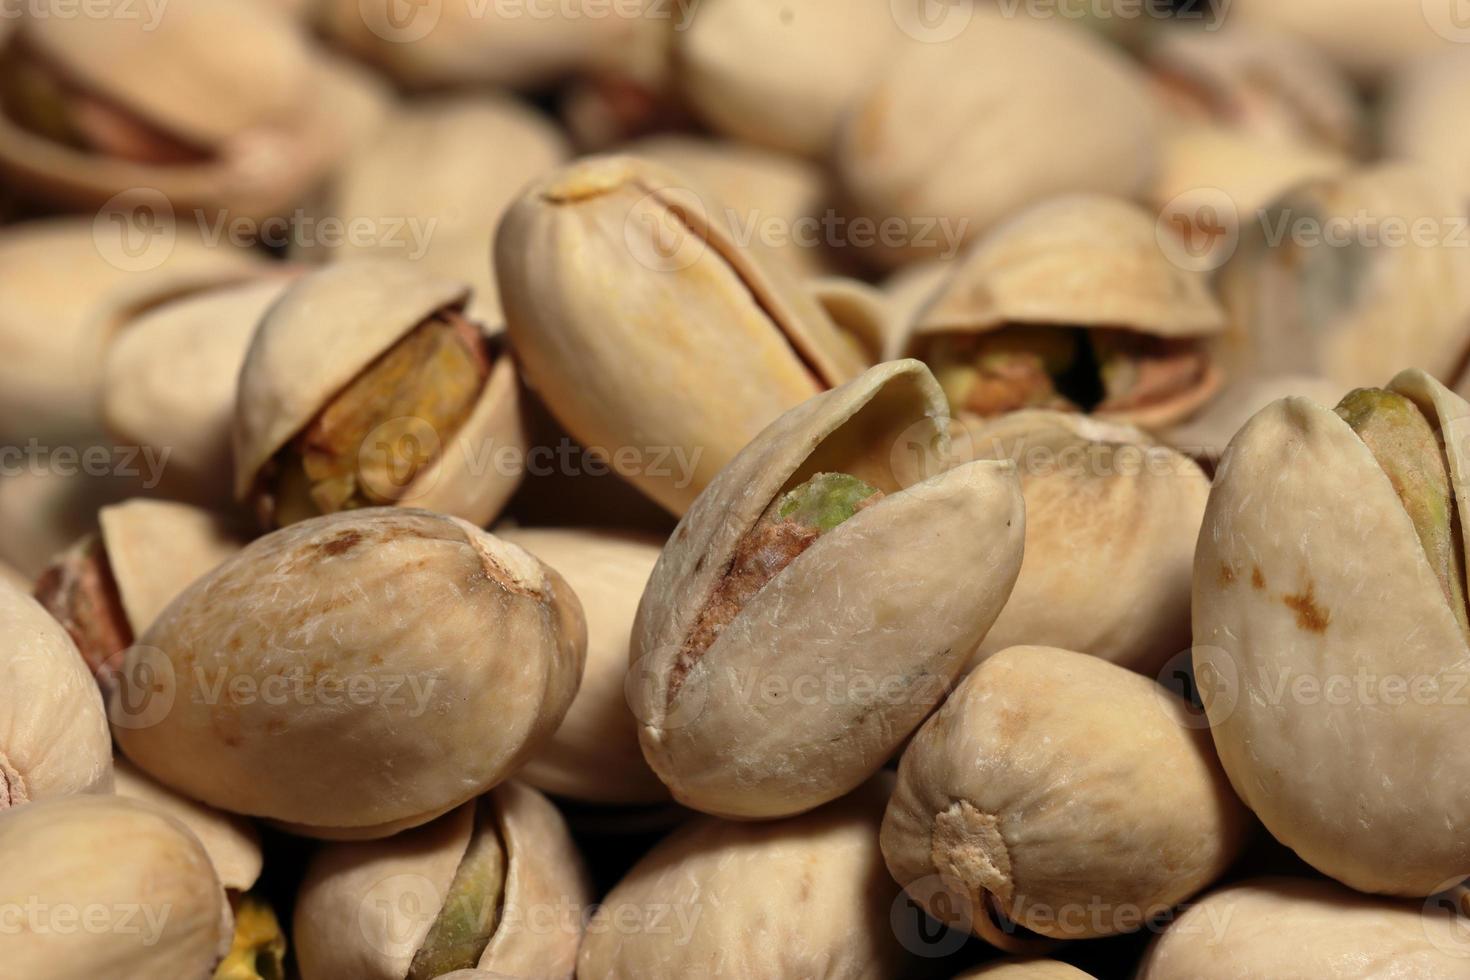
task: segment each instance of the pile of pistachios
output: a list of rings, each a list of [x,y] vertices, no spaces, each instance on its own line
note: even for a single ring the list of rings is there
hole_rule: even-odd
[[[0,0],[0,980],[1331,980],[1470,977],[1470,126],[1470,28],[1456,0]]]

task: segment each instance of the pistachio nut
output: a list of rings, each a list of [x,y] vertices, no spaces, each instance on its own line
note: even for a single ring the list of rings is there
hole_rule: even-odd
[[[637,977],[647,980],[708,980],[718,977],[822,977],[828,980],[866,980],[909,975],[917,963],[896,937],[890,917],[900,891],[884,870],[876,842],[880,814],[891,781],[881,777],[847,797],[806,814],[775,822],[747,824],[700,817],[660,842],[615,886],[592,921],[579,958],[578,978]],[[629,921],[651,925],[652,909],[668,910],[660,917],[663,929],[616,927]]]
[[[1046,647],[1016,647],[993,655],[975,670],[916,735],[901,759],[897,786],[884,818],[880,843],[890,872],[940,922],[970,930],[1003,950],[1026,947],[1018,926],[1054,940],[1086,939],[1134,931],[1215,880],[1240,852],[1247,818],[1211,752],[1208,735],[1193,724],[1185,703],[1150,679],[1088,655]]]
[[[457,282],[429,277],[408,262],[365,258],[329,265],[296,281],[262,319],[241,369],[235,412],[234,452],[237,498],[251,501],[264,527],[281,526],[313,516],[355,508],[400,504],[437,510],[483,526],[499,512],[519,482],[524,443],[515,366],[497,344],[463,314],[470,290]],[[513,468],[501,462],[508,449],[515,461]]]
[[[745,2],[741,0],[702,0],[687,28],[678,34],[677,58],[681,85],[698,114],[720,134],[802,156],[821,157],[827,154],[844,113],[903,38],[895,18],[884,4],[853,4],[843,0],[809,0],[793,5]]]
[[[155,266],[149,257],[144,268],[129,262],[119,240],[98,234],[91,219],[48,219],[0,227],[0,345],[7,354],[0,362],[0,444],[22,445],[32,438],[44,443],[83,444],[101,437],[102,429],[97,410],[105,352],[135,315],[171,298],[257,274],[264,264],[257,255],[229,244],[211,245],[191,224],[147,226],[138,239],[145,246],[154,232],[164,241],[172,234],[172,245]]]
[[[1463,927],[1449,909],[1369,897],[1322,880],[1270,877],[1247,880],[1208,894],[1188,908],[1155,941],[1136,975],[1139,980],[1274,980],[1284,977],[1342,980],[1361,978],[1415,977],[1424,980],[1462,980],[1467,974]]]
[[[70,635],[89,668],[105,685],[119,665],[119,658],[181,591],[239,551],[245,542],[239,530],[224,518],[181,503],[137,499],[98,510],[98,531],[85,536],[54,560],[36,582],[34,595]]]
[[[168,461],[163,475],[169,494],[221,507],[231,501],[231,432],[238,376],[258,323],[289,284],[287,276],[271,275],[242,283],[222,286],[166,302],[132,320],[105,352],[101,384],[101,416],[108,433],[121,444],[146,448]]]
[[[12,566],[0,559],[0,587],[8,587],[21,592],[28,592],[32,585],[31,580]]]
[[[874,260],[892,265],[948,252],[1030,205],[1067,192],[1095,192],[1133,198],[1148,185],[1158,155],[1157,111],[1141,71],[1104,41],[1061,21],[1007,17],[1001,10],[978,7],[963,34],[944,42],[909,41],[888,62],[874,86],[855,103],[839,131],[835,152],[837,174],[855,213],[884,227],[899,222],[904,234],[868,251]]]
[[[58,554],[70,547],[82,536],[96,530],[98,508],[142,494],[148,481],[114,475],[94,476],[82,471],[79,462],[77,468],[64,469],[43,465],[24,468],[0,477],[0,559],[8,562],[31,583],[42,574]],[[63,454],[73,451],[63,447],[56,451]]]
[[[766,818],[801,812],[847,793],[877,771],[942,699],[1003,607],[1020,567],[1025,520],[1013,463],[985,461],[966,463],[924,480],[949,462],[944,399],[928,370],[912,360],[886,363],[782,416],[735,457],[683,518],[656,565],[634,623],[632,701],[646,758],[681,803],[720,816]]]
[[[587,158],[555,172],[530,189],[508,212],[497,236],[495,260],[512,344],[529,382],[573,438],[608,455],[614,469],[674,514],[682,514],[714,476],[745,444],[783,411],[860,373],[864,363],[812,298],[754,250],[742,248],[725,212],[706,190],[650,161],[617,156]]]
[[[896,330],[906,331],[917,316],[936,294],[941,290],[953,274],[956,263],[951,259],[928,259],[903,266],[882,280],[880,288],[885,292]]]
[[[325,846],[313,857],[297,898],[293,931],[303,980],[436,980],[475,968],[503,978],[571,978],[583,927],[582,913],[593,897],[579,856],[557,809],[536,791],[512,780],[428,824],[380,841],[341,843]]]
[[[1034,958],[1030,959],[1011,959],[994,962],[958,975],[954,980],[1093,980],[1092,975],[1060,961]]]
[[[252,893],[239,894],[231,892],[229,896],[234,923],[234,930],[227,953],[216,969],[211,980],[286,980],[286,961],[287,943],[285,933],[272,907],[259,895]]]
[[[1274,836],[1318,869],[1361,891],[1423,897],[1470,872],[1470,820],[1455,743],[1464,723],[1459,697],[1470,647],[1464,580],[1465,546],[1462,515],[1470,406],[1419,369],[1400,373],[1386,388],[1354,390],[1334,410],[1293,396],[1267,406],[1241,429],[1221,460],[1207,508],[1195,562],[1193,606],[1196,675],[1221,679],[1201,687],[1217,750],[1236,790]]]
[[[74,797],[45,801],[0,814],[0,900],[13,910],[33,909],[40,925],[0,932],[0,959],[8,976],[72,980],[155,980],[164,976],[181,980],[208,980],[229,946],[232,928],[230,908],[204,848],[181,822],[143,802],[112,795]]]
[[[1218,292],[1230,318],[1230,332],[1219,353],[1233,375],[1314,374],[1348,387],[1374,384],[1386,365],[1414,364],[1452,386],[1461,372],[1467,348],[1464,325],[1470,314],[1470,251],[1465,248],[1463,207],[1427,173],[1410,165],[1392,164],[1304,182],[1277,198],[1242,235],[1239,248],[1218,275]]]
[[[376,508],[312,519],[263,537],[182,593],[128,651],[109,705],[116,740],[132,762],[166,785],[223,810],[269,818],[307,836],[362,839],[416,826],[491,788],[520,766],[559,725],[575,694],[584,663],[586,628],[577,599],[556,573],[523,551],[456,518],[405,508]]]
[[[857,279],[841,276],[827,276],[808,280],[805,286],[861,359],[869,365],[880,363],[904,325],[898,323],[887,295],[878,287]]]
[[[627,532],[557,528],[509,528],[495,532],[503,540],[518,546],[564,574],[583,607],[588,626],[587,660],[581,686],[562,724],[516,776],[544,792],[576,800],[607,804],[651,804],[666,801],[669,793],[646,764],[639,746],[636,721],[628,710],[625,683],[629,660],[629,637],[639,601],[660,552],[663,539],[650,535]]]
[[[79,18],[66,0],[35,0],[7,36],[0,81],[0,173],[34,197],[65,207],[95,208],[126,192],[149,191],[137,200],[161,217],[186,208],[258,219],[287,209],[376,121],[379,95],[369,79],[315,53],[301,27],[255,0],[220,0],[161,9],[154,17],[128,16],[127,0],[102,0],[101,10]]]
[[[1209,491],[1209,479],[1192,459],[1156,443],[1138,429],[1066,413],[1026,410],[985,423],[968,423],[965,436],[971,458],[1015,460],[1027,514],[1024,558],[1014,591],[975,655],[978,661],[1008,647],[1024,643],[1053,646],[1091,654],[1152,677],[1174,656],[1190,646],[1190,580],[1195,545]]]
[[[6,639],[0,659],[0,764],[0,813],[35,801],[72,794],[107,792],[112,788],[111,748],[101,697],[71,639],[41,606],[23,592],[0,583],[0,635]]]
[[[1203,277],[1171,261],[1158,244],[1155,222],[1144,210],[1130,203],[1095,195],[1058,198],[1029,209],[979,242],[899,341],[899,351],[927,362],[944,388],[954,413],[990,417],[1028,407],[1077,411],[1153,429],[1180,421],[1201,408],[1218,390],[1222,380],[1207,341],[1225,328],[1224,318]]]
[[[1292,395],[1302,396],[1323,404],[1335,404],[1347,390],[1345,386],[1312,375],[1268,375],[1255,377],[1247,376],[1230,381],[1221,394],[1205,410],[1181,425],[1170,429],[1164,434],[1165,441],[1201,463],[1211,475],[1229,441],[1251,417],[1274,402]]]
[[[1441,55],[1413,62],[1394,75],[1386,89],[1380,111],[1382,130],[1381,142],[1384,153],[1390,158],[1413,161],[1432,172],[1439,185],[1449,188],[1462,203],[1470,198],[1470,136],[1459,122],[1459,112],[1470,92],[1470,60],[1461,48]]]
[[[1461,27],[1453,0],[1423,0],[1419,3],[1400,3],[1393,0],[1294,0],[1286,4],[1276,0],[1232,0],[1229,15],[1234,26],[1295,36],[1319,50],[1363,83],[1375,83],[1395,68],[1438,51],[1449,49],[1457,36],[1453,30]]]
[[[552,123],[517,99],[502,95],[479,94],[437,97],[407,104],[387,119],[372,142],[341,165],[324,189],[312,220],[336,220],[346,228],[363,223],[375,231],[364,240],[320,241],[296,250],[298,257],[325,261],[373,255],[411,260],[424,274],[471,283],[475,289],[466,315],[496,330],[503,324],[494,277],[487,264],[486,249],[504,212],[527,184],[565,159],[570,152],[565,139]]]

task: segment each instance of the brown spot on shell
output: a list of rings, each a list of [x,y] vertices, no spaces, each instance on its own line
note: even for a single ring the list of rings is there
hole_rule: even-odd
[[[1324,633],[1331,620],[1330,612],[1319,606],[1316,601],[1314,583],[1309,582],[1303,592],[1284,596],[1282,602],[1296,613],[1297,625],[1302,630],[1319,634]]]
[[[1257,590],[1263,590],[1266,584],[1262,570],[1257,564],[1252,569],[1251,583],[1253,588]]]
[[[316,544],[315,548],[323,557],[334,557],[342,555],[352,550],[364,540],[361,532],[355,529],[348,529],[325,541]]]
[[[1222,588],[1232,586],[1236,580],[1236,574],[1233,568],[1227,563],[1222,563],[1220,567],[1219,576],[1219,583]]]

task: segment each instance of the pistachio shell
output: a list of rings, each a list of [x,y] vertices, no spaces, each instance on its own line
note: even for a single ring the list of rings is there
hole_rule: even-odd
[[[603,447],[619,472],[670,511],[679,515],[740,448],[784,410],[859,373],[863,364],[811,297],[740,245],[714,197],[652,162],[628,157],[597,157],[561,169],[530,189],[508,213],[496,239],[496,263],[510,336],[528,380],[566,429],[584,445]],[[652,464],[673,452],[686,460],[692,476]]]
[[[231,431],[238,376],[258,323],[289,283],[285,277],[270,277],[193,294],[165,304],[134,319],[106,352],[101,389],[103,422],[118,441],[169,452],[169,475],[178,491],[218,505],[230,501]]]
[[[402,980],[439,914],[476,828],[476,804],[467,804],[431,823],[378,842],[329,844],[314,856],[301,887],[295,911],[294,935],[303,980],[328,980],[349,976],[363,980]],[[502,892],[494,897],[501,922],[478,960],[478,970],[497,977],[571,978],[582,933],[582,911],[593,898],[578,855],[557,810],[537,792],[514,781],[501,784],[479,804],[494,809],[493,827],[508,860]]]
[[[632,638],[636,685],[631,695],[646,758],[682,803],[723,816],[774,817],[807,810],[854,788],[880,768],[946,692],[1000,611],[1019,569],[1024,518],[1018,483],[1011,463],[972,462],[931,478],[948,450],[942,395],[926,369],[915,360],[881,364],[847,385],[809,401],[782,416],[741,452],[699,498],[666,546],[641,603]],[[705,650],[689,654],[703,611],[716,596],[749,533],[778,495],[818,473],[844,473],[888,494],[810,545],[746,602]]]
[[[905,336],[918,315],[945,285],[953,274],[956,263],[951,259],[930,259],[906,265],[884,279],[881,286],[887,297],[895,325],[895,335],[889,339],[896,346],[899,338]]]
[[[647,980],[710,980],[717,977],[822,977],[828,980],[868,980],[905,975],[916,966],[895,935],[890,918],[899,891],[883,869],[876,842],[879,815],[889,781],[878,780],[856,793],[803,816],[767,823],[734,823],[703,817],[672,834],[645,856],[606,897],[580,952],[579,978],[638,977]]]
[[[887,296],[879,288],[856,279],[833,276],[809,280],[806,287],[833,321],[869,364],[875,364],[883,360],[885,352],[892,346],[892,338],[901,332],[902,326],[896,320]]]
[[[29,578],[7,563],[0,561],[0,587],[7,586],[22,593],[30,590],[32,584]]]
[[[518,778],[546,792],[573,799],[610,804],[660,803],[669,797],[666,789],[649,768],[639,747],[636,721],[628,709],[625,682],[629,660],[629,636],[639,600],[660,552],[662,539],[651,535],[598,530],[508,528],[496,532],[499,537],[522,548],[563,573],[582,604],[588,623],[587,664],[580,689],[562,724],[518,774]]]
[[[898,784],[884,818],[880,844],[890,871],[907,889],[939,878],[944,886],[930,898],[911,892],[937,919],[968,928],[1004,949],[1018,945],[1012,923],[1057,940],[1092,938],[1136,930],[1218,878],[1242,849],[1246,816],[1213,758],[1207,734],[1192,726],[1184,703],[1150,680],[1093,657],[1048,647],[1016,647],[994,655],[975,670],[915,736],[900,762]]]
[[[1092,980],[1092,975],[1059,961],[1040,959],[998,961],[958,975],[953,980]]]
[[[0,815],[0,893],[9,908],[29,919],[28,929],[8,929],[0,937],[0,957],[10,975],[58,980],[92,980],[101,976],[121,980],[153,980],[160,977],[206,980],[231,940],[230,911],[204,848],[180,822],[146,804],[113,796],[55,799]]]
[[[1344,386],[1319,377],[1307,375],[1281,375],[1261,377],[1244,377],[1227,385],[1219,397],[1200,413],[1181,425],[1168,430],[1163,437],[1166,442],[1192,457],[1203,461],[1213,469],[1231,439],[1250,418],[1275,401],[1293,395],[1305,397],[1322,404],[1336,404],[1345,392]]]
[[[907,262],[939,252],[944,243],[935,235],[920,235],[938,219],[961,223],[960,234],[972,239],[1021,209],[1060,193],[1093,191],[1130,198],[1146,186],[1156,161],[1158,138],[1153,102],[1136,68],[1104,42],[1066,23],[1006,17],[1003,11],[977,8],[964,33],[944,43],[909,42],[887,65],[874,86],[853,107],[839,133],[835,153],[838,174],[858,214],[874,220],[901,219],[911,233],[912,243],[873,256],[889,263]]]
[[[1236,791],[1275,836],[1320,870],[1362,891],[1423,897],[1470,871],[1470,817],[1456,745],[1464,724],[1459,692],[1470,650],[1392,483],[1359,436],[1331,410],[1297,396],[1268,405],[1238,433],[1221,462],[1207,509],[1195,562],[1193,607],[1196,672],[1212,671],[1231,682],[1206,703],[1217,748]],[[1470,407],[1419,370],[1401,373],[1387,388],[1412,400],[1442,434],[1449,470],[1464,519]]]
[[[0,747],[0,813],[39,800],[80,793],[108,792],[112,785],[111,750],[101,698],[90,672],[66,633],[37,602],[21,591],[0,584],[0,633],[5,643],[0,659],[0,731],[5,732]]]
[[[263,860],[259,836],[248,820],[206,806],[166,788],[137,769],[122,756],[114,760],[115,791],[118,796],[141,801],[170,816],[189,830],[204,848],[219,880],[226,889],[243,893],[254,886],[261,872]]]
[[[1467,975],[1464,932],[1455,915],[1442,908],[1430,908],[1361,895],[1331,883],[1313,879],[1257,878],[1210,893],[1178,917],[1153,944],[1137,975],[1138,980],[1269,980],[1285,977],[1310,977],[1317,980],[1412,977],[1427,980],[1461,980]]]
[[[160,781],[212,806],[280,821],[312,836],[373,836],[421,823],[494,786],[521,764],[562,721],[582,673],[586,634],[580,606],[561,578],[520,549],[454,518],[409,509],[379,508],[308,520],[259,540],[182,594],[127,653],[118,692],[110,700],[115,737],[130,759]]]
[[[91,476],[84,471],[49,467],[43,464],[0,477],[0,556],[34,583],[56,556],[73,545],[83,536],[95,530],[98,508],[144,493],[147,481],[121,476]],[[149,465],[159,466],[159,460],[134,459],[139,474],[147,474]]]
[[[1195,463],[1130,427],[1103,423],[1068,413],[1025,411],[987,423],[970,421],[966,433],[970,458],[1015,460],[1027,513],[1025,555],[1013,594],[976,652],[977,661],[1018,643],[1054,646],[1090,654],[1153,677],[1171,657],[1190,648],[1190,579],[1195,545],[1209,491],[1209,480]]]
[[[1464,40],[1445,29],[1463,29],[1451,0],[1425,0],[1421,3],[1399,3],[1392,0],[1294,0],[1288,4],[1275,0],[1231,0],[1230,19],[1238,27],[1289,34],[1309,43],[1362,81],[1374,82],[1393,69],[1439,50],[1449,49],[1454,40]]]
[[[1383,131],[1381,141],[1386,155],[1392,158],[1414,161],[1433,173],[1440,186],[1450,188],[1461,202],[1470,197],[1470,134],[1459,122],[1459,111],[1470,92],[1470,60],[1462,49],[1413,62],[1394,75],[1385,93],[1381,114]]]

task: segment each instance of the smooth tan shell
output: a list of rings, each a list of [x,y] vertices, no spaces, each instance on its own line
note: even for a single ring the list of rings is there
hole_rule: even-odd
[[[1193,723],[1183,702],[1150,680],[1085,654],[1044,647],[1015,647],[992,656],[968,677],[906,748],[883,825],[880,843],[890,872],[912,893],[937,877],[943,884],[931,912],[1008,949],[1018,944],[1009,927],[993,922],[990,901],[1007,920],[1054,939],[1084,939],[1132,931],[1207,885],[1225,870],[1242,849],[1246,817],[1211,752],[1208,734]]]
[[[12,566],[0,560],[0,584],[22,592],[27,592],[31,589],[32,583],[30,579]]]
[[[907,247],[878,251],[873,258],[895,265],[936,253],[941,245],[916,241],[933,218],[963,223],[963,238],[972,239],[1018,211],[1060,193],[1092,191],[1130,198],[1145,187],[1156,164],[1158,141],[1155,106],[1139,71],[1107,43],[1063,22],[1006,17],[1003,12],[979,8],[961,35],[945,42],[911,41],[892,57],[874,85],[854,104],[837,137],[834,153],[838,176],[858,214],[877,221],[894,218],[907,222],[914,240]]]
[[[0,583],[0,733],[0,814],[25,804],[71,794],[108,792],[112,785],[111,748],[101,696],[89,670],[65,630],[27,593]]]
[[[1027,513],[1025,555],[1013,594],[976,652],[976,662],[1017,643],[1045,645],[1088,653],[1154,678],[1169,659],[1190,648],[1190,581],[1194,550],[1211,484],[1199,466],[1132,427],[1103,423],[1070,413],[1025,411],[988,422],[968,420],[964,439],[967,458],[1015,460]]]
[[[236,497],[244,499],[255,485],[262,467],[316,417],[348,384],[428,317],[445,308],[462,309],[470,297],[469,287],[456,281],[433,278],[408,262],[363,258],[329,265],[296,281],[262,319],[241,369],[233,433]],[[400,493],[404,504],[452,514],[478,525],[488,523],[511,496],[520,479],[519,467],[509,472],[493,463],[494,454],[510,448],[520,459],[525,441],[513,362],[505,355],[497,356],[473,412],[455,433],[438,434],[442,453]]]
[[[1275,836],[1320,870],[1362,891],[1423,897],[1470,873],[1470,803],[1463,788],[1467,777],[1457,749],[1467,717],[1459,700],[1470,653],[1395,489],[1362,440],[1330,409],[1294,396],[1263,409],[1238,433],[1220,464],[1207,509],[1195,561],[1193,608],[1196,674],[1216,679],[1202,686],[1219,756],[1237,792]],[[1388,386],[1414,401],[1442,431],[1463,521],[1467,505],[1463,489],[1470,467],[1470,406],[1419,371],[1405,371]],[[1406,686],[1395,695],[1389,682]]]
[[[1470,131],[1459,123],[1460,111],[1470,94],[1470,59],[1462,49],[1411,63],[1395,74],[1386,89],[1381,110],[1382,130],[1381,141],[1386,155],[1392,158],[1415,161],[1431,171],[1440,185],[1452,188],[1460,201],[1470,200]]]
[[[28,467],[11,475],[0,477],[0,560],[7,561],[32,582],[39,578],[57,555],[71,547],[84,535],[95,530],[98,508],[146,493],[149,471],[147,462],[140,458],[134,460],[142,479],[119,476],[95,477],[81,471],[63,472],[55,467]],[[151,465],[157,468],[159,461],[156,457]]]
[[[260,539],[181,595],[127,653],[121,687],[110,702],[115,737],[130,759],[161,782],[215,807],[278,820],[312,836],[374,836],[423,822],[489,789],[514,771],[560,723],[575,693],[583,667],[586,633],[579,604],[560,577],[520,549],[454,518],[401,508],[379,508],[308,520]]]
[[[1260,377],[1243,377],[1228,385],[1216,399],[1200,413],[1181,425],[1167,430],[1162,436],[1163,440],[1185,454],[1213,465],[1217,463],[1231,439],[1249,419],[1275,401],[1294,395],[1305,397],[1322,404],[1336,404],[1349,390],[1347,386],[1309,375],[1281,375]]]
[[[0,935],[0,956],[8,976],[72,980],[155,980],[160,977],[207,980],[231,941],[231,913],[206,851],[184,825],[167,814],[141,802],[108,795],[52,800],[0,815],[0,900],[24,916],[30,907],[44,927]]]
[[[634,624],[632,700],[645,755],[680,802],[716,815],[762,819],[801,812],[850,791],[880,768],[949,688],[1005,603],[1020,566],[1025,521],[1018,483],[1011,463],[976,462],[940,473],[946,449],[943,396],[929,372],[916,361],[888,362],[780,417],[730,463],[680,523],[654,570]],[[815,542],[753,597],[698,660],[671,698],[670,674],[702,607],[731,562],[738,542],[781,492],[821,471],[855,475],[888,494]]]
[[[185,826],[203,846],[220,881],[226,889],[243,892],[253,887],[262,871],[263,859],[259,835],[248,820],[206,806],[168,789],[141,772],[123,757],[114,759],[115,792],[119,796],[141,801],[167,814]]]
[[[879,288],[861,280],[839,276],[827,276],[806,281],[808,290],[868,364],[878,364],[892,345],[892,339],[900,330],[887,295]]]
[[[884,279],[881,284],[893,316],[895,332],[905,336],[918,315],[942,289],[952,275],[957,263],[952,259],[929,259],[904,266]]]
[[[1453,31],[1464,32],[1452,0],[1424,0],[1420,3],[1399,3],[1392,0],[1293,0],[1287,4],[1276,0],[1232,0],[1229,16],[1234,24],[1244,28],[1275,31],[1302,38],[1364,82],[1375,82],[1392,69],[1439,50],[1449,49],[1457,38]]]
[[[168,302],[130,322],[106,352],[101,389],[101,414],[106,427],[119,441],[167,452],[171,485],[197,500],[222,505],[231,500],[231,430],[239,374],[259,321],[290,283],[286,277],[270,277],[205,291]]]
[[[519,779],[544,791],[573,799],[605,804],[650,804],[668,800],[668,791],[650,770],[639,746],[636,720],[629,709],[625,684],[629,661],[629,636],[639,601],[661,550],[663,539],[651,535],[591,529],[508,528],[496,531],[498,537],[522,548],[563,573],[581,602],[588,622],[587,664],[579,691],[562,724],[518,774]]]
[[[884,870],[876,842],[879,815],[888,781],[878,780],[854,794],[811,813],[782,821],[756,824],[701,818],[673,833],[643,858],[605,898],[582,946],[578,971],[579,980],[625,977],[659,980],[709,980],[726,977],[822,977],[828,980],[871,980],[904,975],[916,965],[897,940],[889,917],[899,892]]]
[[[594,157],[558,170],[530,189],[507,214],[496,240],[496,265],[511,339],[528,381],[574,438],[611,453],[620,473],[671,512],[681,515],[726,462],[782,411],[861,372],[863,363],[811,297],[767,264],[755,250],[741,248],[714,196],[653,162],[629,157]],[[688,457],[692,479],[661,474],[654,462],[674,450]],[[619,462],[619,450],[636,450],[646,465]]]
[[[445,896],[472,837],[475,806],[468,803],[432,823],[381,841],[328,845],[314,856],[298,896],[293,933],[304,980],[331,980],[348,976],[365,980],[401,980],[443,906]],[[507,863],[500,926],[482,955],[477,968],[492,977],[570,978],[574,972],[583,919],[581,915],[593,898],[581,860],[557,809],[535,790],[514,781],[501,784],[491,794]],[[561,912],[550,929],[541,918],[551,912]]]
[[[1355,893],[1332,883],[1313,879],[1255,878],[1210,893],[1181,914],[1152,945],[1137,975],[1138,980],[1278,980],[1285,977],[1324,980],[1459,980],[1470,975],[1463,925],[1443,906],[1400,903]]]
[[[957,975],[953,980],[1092,980],[1092,975],[1059,961],[1040,959],[998,961]]]

